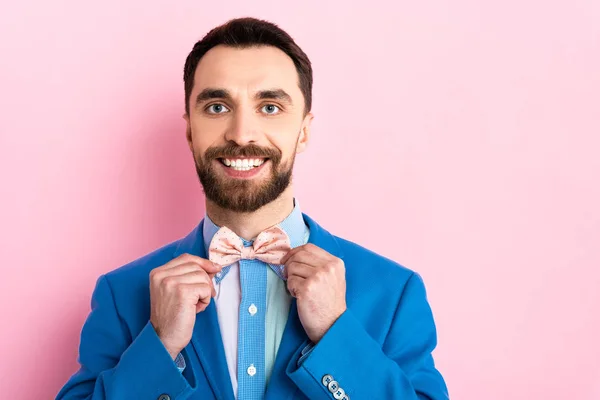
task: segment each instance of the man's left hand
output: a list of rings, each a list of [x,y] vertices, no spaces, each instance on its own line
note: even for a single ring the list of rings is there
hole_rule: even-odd
[[[346,310],[346,302],[345,298],[346,292],[345,269],[343,261],[311,243],[292,249],[280,262],[285,265],[285,273],[287,277],[287,286],[289,291],[297,300],[297,307],[300,320],[308,336],[313,343],[317,343],[335,322]]]

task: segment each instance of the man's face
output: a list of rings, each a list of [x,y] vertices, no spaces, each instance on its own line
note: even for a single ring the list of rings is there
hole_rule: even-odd
[[[184,117],[188,123],[187,140],[194,157],[198,174],[207,198],[223,208],[238,212],[252,212],[277,199],[290,184],[295,155],[306,148],[312,114],[304,115],[304,98],[298,84],[298,75],[293,62],[285,53],[275,47],[265,46],[240,49],[218,45],[206,53],[195,71],[194,86],[189,99],[190,114]]]

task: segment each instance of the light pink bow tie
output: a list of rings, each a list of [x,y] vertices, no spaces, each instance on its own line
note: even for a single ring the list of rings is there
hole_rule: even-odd
[[[209,248],[209,260],[224,267],[232,264],[242,259],[257,259],[268,264],[279,265],[283,257],[288,253],[291,248],[290,240],[286,232],[277,226],[273,226],[259,234],[250,247],[244,247],[243,240],[227,227],[220,228],[211,241]]]

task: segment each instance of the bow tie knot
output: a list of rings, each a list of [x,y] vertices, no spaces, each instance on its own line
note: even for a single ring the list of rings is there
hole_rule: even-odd
[[[242,239],[227,227],[220,228],[211,241],[209,248],[209,260],[218,264],[224,267],[232,264],[242,259],[257,259],[268,264],[280,265],[283,257],[288,253],[291,248],[290,240],[287,234],[279,226],[273,226],[258,235],[252,246],[245,247]]]
[[[241,255],[241,259],[255,259],[256,257],[256,252],[253,247],[249,246],[250,247],[246,247],[242,248]]]

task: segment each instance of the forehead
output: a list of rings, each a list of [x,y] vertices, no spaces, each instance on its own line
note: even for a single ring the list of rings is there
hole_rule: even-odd
[[[279,88],[285,90],[294,100],[301,99],[302,94],[298,85],[298,74],[291,58],[278,48],[271,46],[250,47],[241,49],[227,46],[219,45],[208,51],[201,59],[195,72],[193,93],[197,93],[208,87],[212,87],[227,89],[235,96],[245,94],[250,95],[256,91],[261,90]]]

